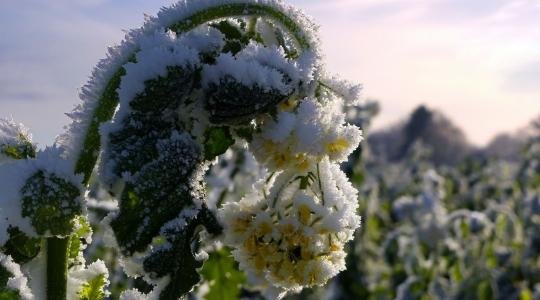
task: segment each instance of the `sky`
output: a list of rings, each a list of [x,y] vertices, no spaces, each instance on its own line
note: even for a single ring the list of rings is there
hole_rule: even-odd
[[[363,85],[363,98],[379,100],[382,108],[381,114],[375,119],[374,128],[382,128],[403,119],[419,104],[425,104],[443,112],[464,130],[469,140],[476,145],[484,145],[499,132],[515,132],[540,114],[540,0],[291,0],[287,2],[302,9],[319,23],[328,71]],[[0,117],[10,117],[29,126],[36,142],[42,146],[52,144],[55,137],[70,120],[64,115],[79,103],[78,94],[98,60],[104,57],[107,47],[119,43],[125,34],[123,30],[142,26],[144,14],[155,15],[162,6],[170,5],[173,0],[0,0]]]

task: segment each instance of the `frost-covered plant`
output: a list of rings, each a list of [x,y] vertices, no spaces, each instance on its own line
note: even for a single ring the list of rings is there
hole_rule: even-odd
[[[326,76],[315,25],[299,11],[275,0],[185,0],[161,11],[157,17],[151,17],[141,28],[129,31],[121,45],[109,49],[108,57],[99,63],[81,94],[82,103],[70,115],[73,121],[52,147],[36,152],[27,131],[21,126],[5,120],[0,123],[0,233],[1,259],[0,294],[27,299],[102,299],[108,296],[108,271],[102,260],[87,265],[82,251],[93,241],[88,210],[97,207],[95,198],[114,198],[118,204],[102,221],[105,244],[118,250],[119,261],[128,276],[145,280],[145,289],[124,291],[119,299],[177,299],[186,295],[202,280],[199,271],[214,241],[221,240],[229,247],[252,288],[263,290],[268,297],[281,297],[288,293],[323,284],[346,268],[344,247],[360,224],[357,208],[357,192],[339,166],[358,146],[362,138],[360,128],[346,123],[343,107],[355,104],[360,87]],[[248,151],[253,153],[260,177],[237,194],[243,198],[229,197],[207,202],[206,173],[215,179],[219,169],[208,171],[229,148],[237,157]],[[236,182],[232,173],[227,173],[229,182]]]
[[[387,164],[367,157],[367,161],[356,162],[366,166],[364,182],[359,192],[359,209],[365,222],[355,238],[354,246],[347,257],[347,269],[331,281],[332,292],[329,299],[532,299],[540,299],[540,210],[537,185],[535,179],[538,175],[534,145],[539,139],[533,138],[525,149],[523,158],[518,163],[470,157],[456,166],[436,166],[430,163],[428,152],[419,147],[403,162]],[[321,296],[320,291],[307,299],[317,299]]]
[[[221,215],[226,230],[225,243],[234,248],[233,255],[240,263],[240,268],[246,270],[250,281],[267,289],[268,296],[276,299],[290,290],[299,292],[303,287],[309,287],[323,284],[345,268],[345,253],[343,248],[345,243],[352,239],[355,229],[359,226],[360,218],[356,215],[357,203],[357,193],[338,166],[325,159],[302,175],[297,173],[293,169],[282,173],[272,182],[270,190],[264,185],[258,187],[238,203],[230,203],[226,205]]]
[[[0,119],[0,165],[10,160],[27,158],[31,158],[35,157],[35,148],[32,144],[30,135],[27,128],[26,128],[21,124],[17,124],[12,120],[4,119]]]

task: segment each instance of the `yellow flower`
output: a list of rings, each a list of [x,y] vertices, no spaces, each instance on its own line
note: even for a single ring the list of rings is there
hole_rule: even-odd
[[[263,256],[259,255],[256,255],[253,259],[255,268],[258,272],[262,273],[266,267],[266,261]]]
[[[341,152],[348,148],[350,146],[348,141],[346,139],[342,138],[339,138],[334,141],[326,145],[327,152],[330,154],[336,154]]]
[[[259,229],[258,233],[262,236],[263,236],[272,232],[272,227],[269,223],[265,222],[263,222],[259,224]]]
[[[294,269],[294,265],[290,260],[286,259],[284,259],[277,265],[274,271],[274,276],[275,276],[282,279],[287,279],[286,277],[293,273]]]
[[[317,231],[318,234],[323,235],[327,234],[331,231],[330,230],[324,227],[320,227],[322,228],[318,228]]]
[[[252,216],[243,216],[236,219],[233,224],[233,230],[235,233],[242,234],[246,232],[250,225],[251,224]]]
[[[282,111],[288,112],[292,112],[296,107],[298,103],[298,99],[294,97],[292,97],[288,99],[280,103],[279,102],[278,108]]]
[[[306,244],[301,250],[301,256],[302,260],[307,260],[305,261],[312,259],[313,255],[312,251],[310,251]]]
[[[313,285],[320,281],[318,278],[318,276],[321,272],[319,266],[317,265],[310,270],[307,276],[309,285]]]
[[[268,153],[274,152],[276,147],[275,148],[275,144],[270,140],[265,140],[262,145],[263,149]]]
[[[302,260],[297,263],[294,274],[294,280],[297,284],[304,285],[305,285],[305,274],[304,274],[308,261],[304,260]]]
[[[307,171],[310,165],[306,154],[304,153],[300,153],[302,154],[297,154],[295,158],[296,162],[295,166],[299,171],[303,172]]]
[[[254,234],[253,234],[247,238],[244,242],[243,245],[246,250],[251,254],[256,254],[257,252],[257,236]]]
[[[310,219],[311,215],[311,209],[305,204],[303,204],[299,206],[298,209],[299,220],[302,224],[307,225]]]
[[[274,154],[273,159],[276,167],[280,169],[282,169],[286,166],[287,166],[291,159],[289,154],[285,152],[278,152]]]
[[[293,235],[295,233],[295,229],[293,224],[288,223],[280,226],[280,230],[283,236],[286,237]]]

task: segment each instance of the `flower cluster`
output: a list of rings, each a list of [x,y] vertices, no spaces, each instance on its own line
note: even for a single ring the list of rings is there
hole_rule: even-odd
[[[289,291],[298,292],[304,287],[309,287],[323,284],[345,268],[345,253],[343,249],[345,243],[352,239],[354,232],[360,224],[360,217],[356,215],[357,203],[357,192],[337,165],[332,163],[327,159],[323,159],[319,164],[303,173],[296,173],[293,169],[282,173],[268,183],[261,182],[262,187],[257,188],[239,202],[226,204],[220,215],[226,231],[225,243],[234,248],[233,255],[240,264],[240,268],[248,273],[251,284],[265,290],[266,296],[279,298]],[[272,184],[271,188],[267,188],[266,184]]]
[[[226,204],[220,213],[225,229],[225,244],[233,248],[233,255],[247,275],[251,285],[262,290],[268,298],[279,298],[290,292],[300,292],[302,288],[322,285],[345,268],[344,244],[352,239],[354,231],[360,226],[360,217],[356,215],[358,194],[339,167],[357,147],[362,139],[362,132],[358,127],[346,123],[343,111],[343,99],[332,93],[317,95],[310,93],[303,99],[294,94],[279,104],[275,114],[262,115],[255,121],[257,128],[248,146],[259,164],[268,170],[269,177],[261,181],[239,202]]]
[[[272,171],[288,169],[292,168],[300,172],[305,172],[310,169],[325,157],[336,163],[345,161],[350,154],[357,148],[362,138],[361,130],[353,125],[345,124],[345,116],[342,112],[339,101],[328,102],[326,106],[314,100],[306,99],[300,101],[292,99],[282,102],[279,107],[279,111],[275,119],[268,117],[262,121],[261,132],[255,135],[250,147],[259,162]]]

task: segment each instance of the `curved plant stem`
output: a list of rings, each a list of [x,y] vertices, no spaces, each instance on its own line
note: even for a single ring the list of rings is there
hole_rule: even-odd
[[[47,271],[46,288],[47,300],[66,300],[67,275],[68,253],[69,238],[54,238],[47,238]]]
[[[84,174],[83,184],[88,184],[92,172],[95,166],[101,145],[100,139],[99,128],[100,124],[111,119],[118,104],[119,98],[116,90],[120,85],[121,76],[125,75],[125,70],[122,66],[114,75],[106,86],[99,100],[99,104],[94,112],[84,140],[81,152],[79,153],[77,162],[75,168],[75,174]]]
[[[171,26],[170,29],[178,33],[187,31],[207,22],[218,19],[237,16],[266,17],[272,18],[286,28],[292,35],[302,50],[310,49],[311,47],[310,42],[304,34],[301,26],[284,13],[272,7],[260,4],[240,3],[236,4],[228,4],[209,8],[196,13],[190,17],[186,18]]]
[[[256,33],[257,21],[257,17],[251,17],[249,20],[247,29],[247,33],[250,35],[254,36]]]

